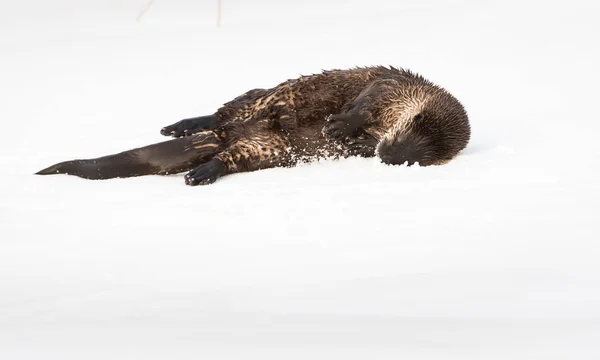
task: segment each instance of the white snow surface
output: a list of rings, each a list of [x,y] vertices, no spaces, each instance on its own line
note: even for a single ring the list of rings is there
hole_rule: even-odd
[[[455,0],[391,1],[237,1],[223,0],[222,27],[216,27],[216,1],[156,0],[139,22],[135,20],[147,0],[22,0],[0,2],[0,117],[4,134],[0,147],[0,359],[568,359],[600,359],[600,275],[598,62],[599,2]],[[223,177],[209,187],[185,187],[182,174],[96,181],[63,175],[33,176],[36,171],[60,161],[101,156],[168,139],[159,135],[159,128],[184,118],[211,113],[224,102],[254,87],[270,87],[287,79],[328,69],[382,64],[410,68],[449,90],[466,106],[474,130],[468,148],[454,161],[439,167],[389,167],[373,159],[331,160],[292,169],[272,169]]]

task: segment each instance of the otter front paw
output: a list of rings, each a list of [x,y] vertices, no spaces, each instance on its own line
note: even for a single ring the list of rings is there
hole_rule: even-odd
[[[184,178],[187,185],[193,186],[200,185],[206,185],[210,184],[214,182],[220,177],[224,174],[225,167],[222,161],[217,159],[213,159],[200,165],[193,170],[186,174]]]
[[[327,124],[323,127],[322,132],[324,136],[327,140],[334,141],[340,140],[354,133],[358,129],[365,124],[368,117],[368,115],[363,113],[342,113],[344,114],[330,115],[327,119]]]
[[[357,138],[350,138],[346,140],[345,145],[345,154],[348,156],[374,157],[376,149],[377,143],[376,139],[369,137],[366,138],[362,137]]]
[[[201,131],[214,128],[216,126],[218,118],[215,114],[211,115],[193,118],[185,119],[177,122],[168,126],[163,127],[160,132],[163,136],[171,136],[177,138],[184,136],[188,136]]]

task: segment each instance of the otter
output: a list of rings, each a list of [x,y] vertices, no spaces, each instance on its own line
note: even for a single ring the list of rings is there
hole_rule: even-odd
[[[189,171],[184,177],[186,184],[191,186],[211,184],[224,175],[276,167],[292,167],[301,162],[311,162],[323,158],[346,158],[350,156],[377,157],[385,164],[410,166],[417,163],[421,166],[442,165],[455,158],[469,143],[471,130],[467,113],[462,104],[448,91],[410,70],[388,66],[371,66],[330,70],[285,81],[270,89],[253,89],[225,103],[213,114],[184,119],[161,129],[160,133],[173,139],[99,158],[67,161],[53,165],[36,173],[40,175],[55,174],[69,174],[88,179],[104,179],[150,175],[164,175]]]

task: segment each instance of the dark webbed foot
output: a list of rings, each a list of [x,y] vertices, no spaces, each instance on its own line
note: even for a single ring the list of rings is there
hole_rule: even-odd
[[[200,165],[193,170],[186,174],[184,178],[187,185],[195,186],[198,185],[207,185],[212,183],[216,181],[219,177],[223,175],[225,171],[225,166],[221,160],[213,159]]]
[[[352,137],[345,140],[345,152],[347,156],[374,157],[376,149],[378,142],[375,138],[367,134],[363,134],[358,137]]]
[[[161,129],[161,134],[167,136],[171,136],[176,138],[184,136],[188,136],[201,131],[209,129],[213,129],[216,127],[218,119],[216,114],[204,116],[193,118],[185,119],[165,127]]]
[[[368,118],[368,114],[364,113],[342,113],[344,114],[330,115],[327,119],[327,124],[323,127],[322,132],[326,139],[333,141],[337,141],[353,134],[358,129],[365,124]]]

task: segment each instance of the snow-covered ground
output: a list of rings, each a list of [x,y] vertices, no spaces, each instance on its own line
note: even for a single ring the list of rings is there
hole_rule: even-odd
[[[4,134],[0,148],[0,359],[521,359],[600,359],[600,233],[598,69],[599,3],[574,0],[561,4],[544,1],[438,0],[408,1],[308,1],[223,0],[223,26],[216,28],[216,1],[156,0],[140,21],[136,20],[146,0],[24,0],[0,2],[0,117]],[[462,101],[471,116],[473,135],[469,147],[455,161],[440,167],[387,167],[370,158],[329,161],[293,169],[275,169],[224,177],[208,187],[185,187],[182,174],[98,181],[66,176],[33,176],[34,172],[59,161],[104,155],[163,140],[159,128],[186,117],[211,113],[222,103],[251,88],[272,86],[283,80],[326,69],[379,64],[409,67],[448,89]]]

